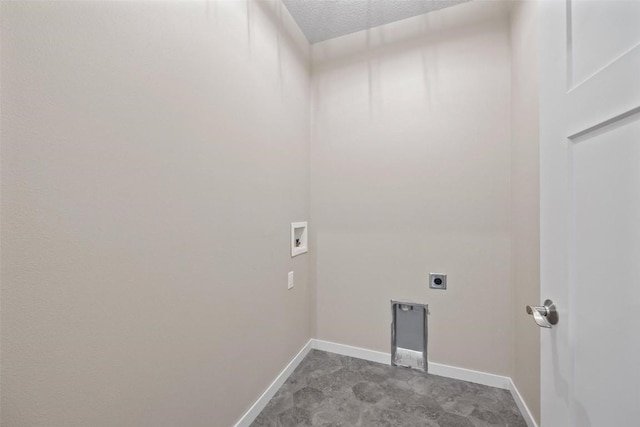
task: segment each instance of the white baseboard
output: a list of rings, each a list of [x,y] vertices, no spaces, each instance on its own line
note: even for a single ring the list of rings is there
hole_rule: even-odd
[[[510,389],[511,379],[507,377],[461,368],[430,362],[427,367],[430,374],[461,380],[504,389]],[[347,345],[314,339],[311,339],[313,348],[338,354],[390,365],[391,361],[391,354]]]
[[[508,390],[511,379],[508,377],[484,372],[463,368],[457,367],[431,362],[429,362],[428,367],[429,374],[460,380],[502,389]]]
[[[315,339],[312,339],[312,348],[324,351],[356,358],[375,362],[390,365],[390,354],[386,353],[337,343]]]
[[[513,397],[515,402],[529,427],[539,427],[511,378],[504,376],[452,366],[431,362],[429,362],[428,367],[429,374],[476,383],[502,389],[509,390]],[[312,339],[312,348],[343,355],[389,365],[391,360],[391,354],[327,341]]]
[[[247,427],[252,423],[283,384],[312,348],[315,349],[389,365],[391,360],[391,354],[312,338],[299,352],[275,379],[272,383],[235,425],[235,427]],[[532,415],[521,396],[511,378],[507,377],[473,370],[429,362],[429,373],[435,375],[466,381],[503,389],[509,390],[529,427],[538,427]]]
[[[235,427],[249,427],[251,423],[255,420],[260,413],[266,406],[295,369],[305,357],[313,347],[311,339],[297,354],[288,364],[275,379],[257,400],[241,418],[235,425]]]
[[[535,419],[527,406],[518,390],[514,383],[510,378],[510,383],[509,390],[510,390],[515,402],[524,418],[526,422],[528,427],[538,427],[537,423],[536,423]]]

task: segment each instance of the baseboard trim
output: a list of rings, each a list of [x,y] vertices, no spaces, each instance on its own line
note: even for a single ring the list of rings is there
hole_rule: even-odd
[[[429,362],[429,374],[476,383],[507,390],[511,392],[515,402],[529,427],[538,427],[536,422],[525,402],[510,377],[441,364],[439,363]],[[375,362],[390,365],[391,358],[390,353],[386,353],[317,339],[312,339],[312,347],[316,349]]]
[[[514,382],[510,379],[509,389],[513,397],[515,402],[523,416],[526,422],[528,427],[539,427],[535,420],[532,414],[518,390]]]
[[[315,339],[312,339],[312,348],[328,352],[361,359],[375,362],[390,365],[391,355],[387,353],[371,350],[353,346]]]
[[[309,340],[280,373],[263,393],[233,427],[249,427],[262,411],[284,383],[313,347],[312,342],[313,340]]]
[[[391,354],[358,347],[321,340],[311,339],[289,363],[245,414],[239,420],[234,427],[249,427],[272,398],[311,349],[315,349],[389,365],[391,360]],[[429,374],[466,381],[503,389],[510,391],[528,426],[529,427],[538,427],[531,413],[511,378],[507,377],[458,367],[429,362]]]
[[[441,376],[465,381],[508,390],[511,379],[508,377],[469,369],[440,364],[439,363],[429,362],[429,374]]]
[[[428,369],[430,374],[461,380],[504,389],[510,389],[511,378],[463,368],[450,366],[432,362],[429,362]],[[391,354],[342,344],[314,339],[312,341],[313,348],[334,353],[389,365],[391,360]]]

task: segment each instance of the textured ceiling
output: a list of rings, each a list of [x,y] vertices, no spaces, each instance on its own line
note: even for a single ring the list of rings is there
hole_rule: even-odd
[[[310,43],[314,43],[396,21],[419,15],[465,2],[470,0],[282,0]]]

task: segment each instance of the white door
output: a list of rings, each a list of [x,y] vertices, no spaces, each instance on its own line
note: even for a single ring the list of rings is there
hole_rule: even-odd
[[[640,0],[548,0],[539,2],[541,154],[541,299],[551,298],[558,308],[559,323],[550,329],[541,329],[541,378],[542,427],[640,427]]]

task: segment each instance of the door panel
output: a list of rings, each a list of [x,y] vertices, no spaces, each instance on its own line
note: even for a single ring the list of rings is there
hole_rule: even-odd
[[[573,210],[574,235],[570,311],[574,341],[572,417],[576,426],[624,426],[637,417],[640,382],[640,370],[634,368],[640,357],[640,342],[637,337],[640,326],[640,235],[640,113],[573,140],[572,152],[574,205]]]
[[[636,425],[640,397],[640,374],[636,366],[640,356],[640,228],[640,44],[640,1],[580,1],[552,0],[539,2],[541,202],[541,301],[550,298],[557,304],[560,320],[554,328],[541,331],[541,382],[542,426],[547,427],[603,427]]]
[[[573,86],[579,84],[595,74],[640,43],[640,2],[631,0],[585,1],[575,0],[568,3],[569,46]]]

